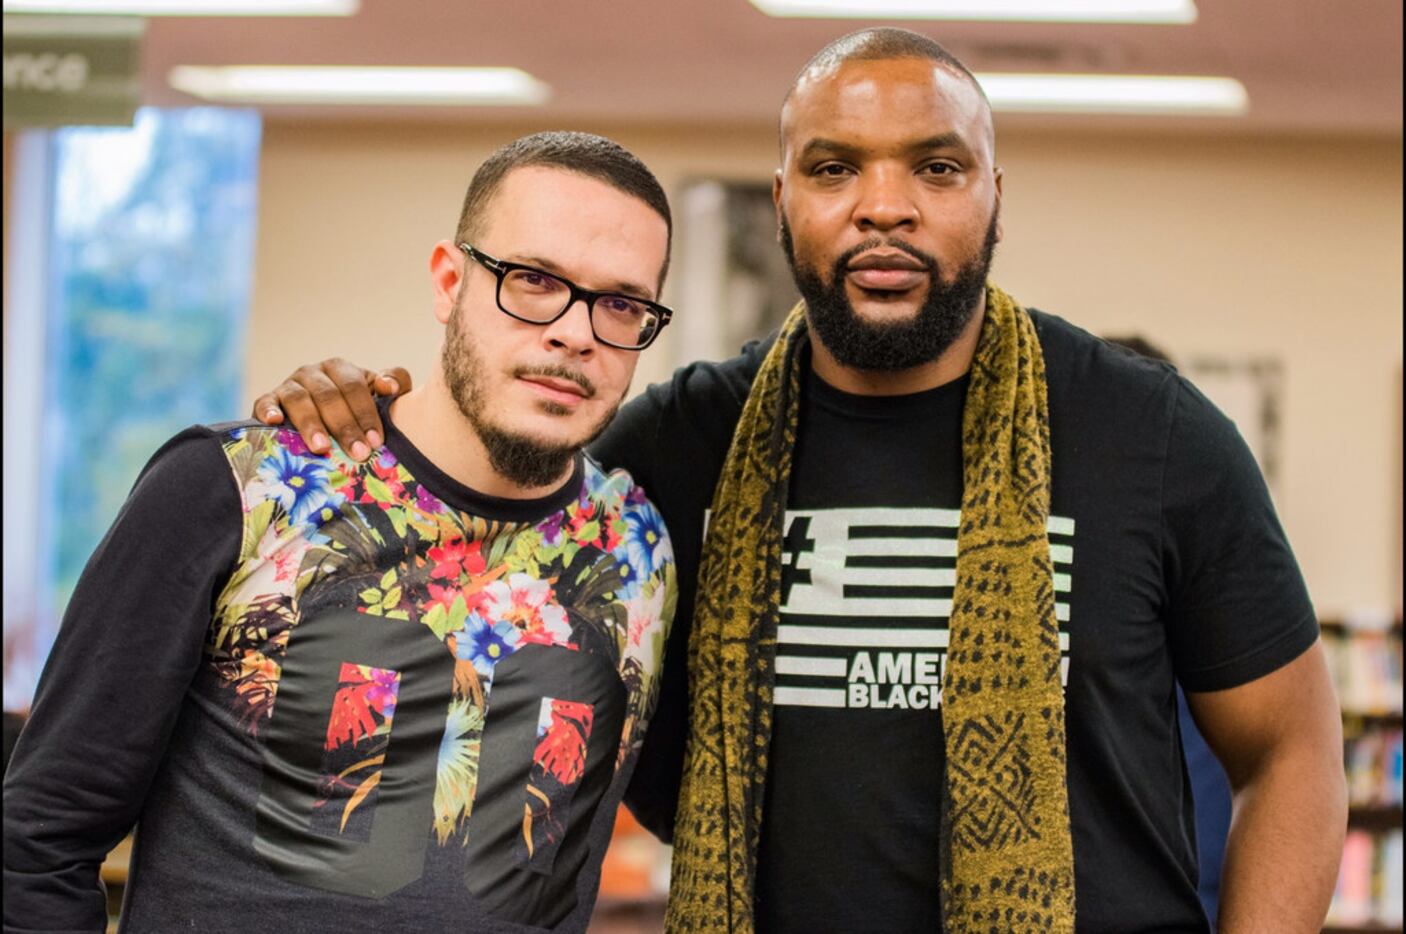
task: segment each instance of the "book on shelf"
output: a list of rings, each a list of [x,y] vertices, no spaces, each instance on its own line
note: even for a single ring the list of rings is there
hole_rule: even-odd
[[[1323,627],[1323,645],[1339,695],[1340,703],[1346,715],[1400,715],[1402,711],[1402,641],[1399,629],[1343,625]]]
[[[1399,727],[1392,729],[1375,729],[1345,734],[1345,765],[1350,804],[1357,808],[1401,808],[1403,801],[1402,750],[1403,731]]]
[[[1400,925],[1402,921],[1402,830],[1398,828],[1386,834],[1375,834],[1359,829],[1349,829],[1344,846],[1341,869],[1328,916],[1328,924],[1336,926],[1361,925]]]
[[[1344,762],[1351,809],[1339,876],[1328,918],[1329,926],[1392,930],[1403,924],[1402,861],[1402,628],[1399,616],[1361,614],[1336,622],[1325,622],[1322,628],[1323,644],[1344,715]]]

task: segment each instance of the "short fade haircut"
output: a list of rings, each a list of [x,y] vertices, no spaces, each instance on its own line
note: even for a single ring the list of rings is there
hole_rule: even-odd
[[[908,58],[919,58],[931,60],[966,77],[985,96],[978,81],[969,69],[955,56],[933,39],[913,31],[895,27],[874,27],[851,33],[834,40],[821,49],[801,68],[786,95],[788,101],[806,74],[813,70],[828,70],[850,61],[875,61]]]
[[[973,85],[989,107],[984,90],[972,72],[954,55],[933,39],[913,31],[895,27],[874,27],[850,33],[830,42],[819,51],[800,69],[783,99],[783,110],[805,77],[811,72],[832,70],[849,61],[880,61],[908,58],[927,59],[963,76]],[[784,132],[781,141],[784,150]]]
[[[456,231],[456,241],[473,243],[483,229],[486,210],[507,175],[515,169],[529,167],[555,168],[594,178],[644,202],[665,220],[668,233],[665,260],[658,279],[661,287],[668,270],[672,236],[672,218],[666,194],[655,176],[639,158],[612,140],[593,134],[570,131],[549,131],[522,137],[497,149],[477,169],[467,189]]]

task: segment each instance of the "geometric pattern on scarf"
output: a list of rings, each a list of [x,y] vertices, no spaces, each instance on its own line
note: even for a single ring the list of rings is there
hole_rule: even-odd
[[[1064,707],[1053,575],[1048,539],[1051,464],[1047,396],[1043,357],[1030,316],[1002,291],[988,285],[985,318],[973,362],[963,420],[963,493],[942,705],[946,759],[942,838],[944,930],[952,934],[972,932],[1074,931],[1074,874],[1067,791]]]

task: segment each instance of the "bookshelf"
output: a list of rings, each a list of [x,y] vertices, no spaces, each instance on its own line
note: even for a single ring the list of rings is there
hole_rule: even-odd
[[[1348,831],[1338,881],[1324,934],[1365,934],[1369,932],[1403,932],[1402,861],[1402,732],[1402,620],[1358,618],[1322,622],[1321,633],[1343,710],[1344,761],[1349,793]]]

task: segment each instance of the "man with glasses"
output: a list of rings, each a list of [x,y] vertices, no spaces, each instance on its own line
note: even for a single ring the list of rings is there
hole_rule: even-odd
[[[675,596],[674,556],[658,513],[626,473],[604,471],[581,451],[615,416],[639,357],[672,315],[655,301],[666,272],[672,223],[665,195],[650,170],[617,144],[588,134],[545,133],[514,141],[488,157],[470,183],[455,238],[437,243],[429,260],[436,317],[445,329],[439,366],[420,387],[377,410],[385,434],[351,451],[313,452],[317,439],[250,423],[191,428],[165,444],[147,467],[76,589],[5,782],[5,930],[103,930],[108,921],[98,864],[135,823],[137,834],[121,921],[124,931],[586,930],[612,825],[650,717]]]

